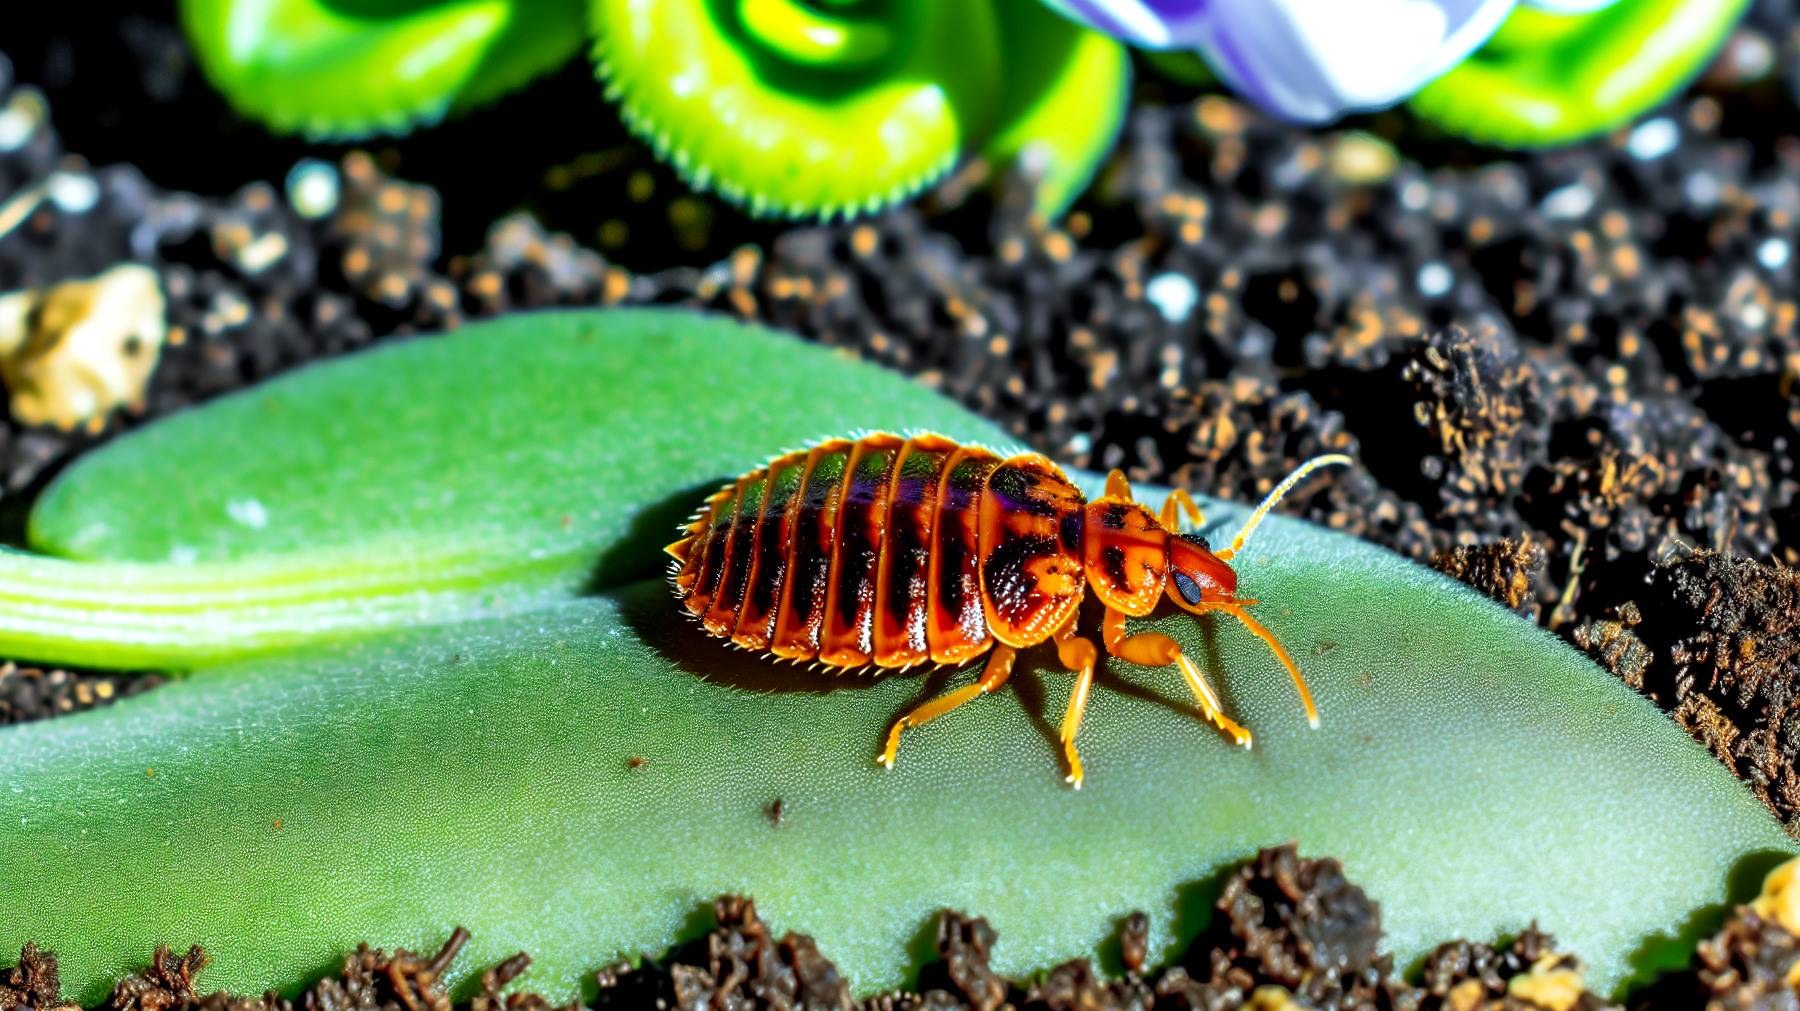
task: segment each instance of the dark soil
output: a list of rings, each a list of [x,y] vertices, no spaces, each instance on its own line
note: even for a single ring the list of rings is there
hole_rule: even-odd
[[[94,174],[100,201],[77,213],[46,203],[0,242],[0,291],[86,276],[126,258],[154,265],[169,297],[170,339],[143,405],[73,433],[0,421],[0,535],[19,543],[30,500],[74,455],[120,431],[307,362],[393,335],[453,328],[470,319],[548,305],[677,303],[735,313],[900,370],[981,412],[1059,461],[1250,501],[1302,460],[1327,450],[1352,453],[1358,466],[1309,484],[1283,508],[1435,566],[1561,634],[1669,710],[1800,833],[1799,729],[1787,723],[1797,677],[1792,565],[1800,564],[1800,383],[1800,111],[1787,84],[1800,78],[1791,0],[1759,0],[1744,30],[1776,48],[1777,70],[1761,82],[1710,78],[1650,118],[1680,142],[1666,151],[1636,143],[1631,130],[1558,151],[1520,155],[1469,148],[1395,111],[1322,132],[1281,125],[1222,95],[1195,95],[1143,71],[1127,136],[1075,212],[1054,225],[1029,215],[1029,182],[970,165],[919,203],[864,222],[787,225],[753,221],[680,183],[627,136],[579,63],[485,113],[361,151],[272,137],[233,116],[192,69],[168,4],[98,6],[11,35],[21,88],[0,72],[9,101],[48,96],[58,116],[0,159],[0,202],[55,169]],[[345,194],[335,213],[309,222],[272,185],[302,155],[337,163]],[[71,710],[114,676],[70,675],[74,694],[31,705],[0,700],[0,717]],[[1339,155],[1398,153],[1390,169],[1358,174]],[[268,264],[247,252],[271,235],[286,251]],[[509,151],[493,165],[470,151]]]
[[[1146,975],[1147,918],[1136,912],[1123,921],[1119,941],[1125,975],[1110,979],[1081,958],[1018,981],[994,973],[989,960],[1001,938],[985,920],[945,910],[936,921],[937,961],[924,967],[916,989],[857,999],[825,953],[805,934],[772,935],[749,898],[728,895],[714,902],[715,929],[662,957],[621,963],[599,971],[593,1011],[1239,1011],[1596,1011],[1613,1006],[1584,987],[1579,961],[1534,927],[1498,947],[1460,939],[1442,945],[1425,958],[1413,982],[1395,975],[1390,957],[1380,953],[1380,907],[1346,879],[1335,860],[1300,858],[1292,844],[1263,851],[1225,880],[1211,923],[1175,964]],[[530,965],[525,952],[482,974],[479,993],[468,1003],[454,1004],[438,982],[469,935],[460,928],[430,959],[399,949],[391,955],[364,945],[347,959],[339,977],[319,980],[295,1002],[271,993],[256,998],[204,992],[195,979],[208,960],[197,946],[181,957],[159,947],[147,969],[119,981],[104,1008],[122,1011],[586,1011],[579,1001],[560,1009],[525,988],[502,994]],[[1633,1011],[1682,1011],[1703,1006],[1718,1011],[1792,1008],[1800,941],[1778,924],[1740,905],[1714,937],[1701,943],[1691,967],[1665,976],[1627,1001]],[[78,1011],[61,1000],[54,955],[27,944],[18,967],[0,982],[0,1010]]]

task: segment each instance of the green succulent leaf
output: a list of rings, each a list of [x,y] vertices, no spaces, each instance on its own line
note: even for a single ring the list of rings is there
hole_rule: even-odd
[[[1318,699],[1323,727],[1309,730],[1288,678],[1263,644],[1235,624],[1174,613],[1143,623],[1171,634],[1214,676],[1230,713],[1258,734],[1254,751],[1232,748],[1198,718],[1177,674],[1106,661],[1082,731],[1087,788],[1064,785],[1053,728],[1071,682],[1047,649],[1028,650],[1008,688],[907,733],[891,772],[873,762],[892,719],[973,673],[880,678],[809,673],[728,649],[684,621],[661,580],[635,582],[695,494],[805,438],[865,426],[929,425],[966,439],[992,430],[906,381],[761,331],[673,312],[597,312],[516,317],[322,366],[143,429],[71,467],[33,518],[39,544],[112,560],[165,558],[177,545],[222,568],[377,544],[397,531],[478,546],[497,528],[587,571],[594,594],[496,616],[385,633],[208,671],[102,711],[6,730],[0,770],[0,880],[0,946],[35,939],[59,952],[65,986],[90,1004],[159,942],[204,945],[215,959],[204,983],[250,994],[327,970],[360,940],[429,949],[460,923],[475,933],[456,974],[529,950],[528,987],[566,998],[594,967],[689,936],[696,906],[726,889],[754,893],[774,928],[809,931],[862,991],[909,982],[928,917],[943,905],[988,915],[1001,934],[997,965],[1014,974],[1092,951],[1130,909],[1150,911],[1164,953],[1200,929],[1210,876],[1259,847],[1295,838],[1308,853],[1334,854],[1377,900],[1400,965],[1445,939],[1516,933],[1534,920],[1586,957],[1601,990],[1674,959],[1724,898],[1793,846],[1742,786],[1649,703],[1547,634],[1438,574],[1353,539],[1285,518],[1267,522],[1235,563],[1262,619],[1297,657]],[[1245,508],[1206,500],[1210,534],[1234,529]]]
[[[355,139],[375,133],[404,133],[418,125],[435,123],[447,113],[483,104],[568,61],[580,48],[584,24],[579,0],[181,0],[181,19],[204,73],[240,113],[263,122],[278,132],[297,132],[315,140]]]
[[[661,309],[525,314],[469,326],[452,335],[399,343],[303,370],[138,431],[84,457],[47,488],[30,517],[29,543],[45,557],[0,552],[0,655],[119,668],[181,669],[409,624],[510,611],[659,570],[674,524],[693,503],[670,499],[780,449],[859,427],[927,426],[963,439],[1000,440],[1001,434],[923,387],[757,327]]]
[[[712,188],[759,214],[813,215],[858,214],[904,200],[948,170],[966,148],[985,134],[995,106],[1000,59],[994,16],[986,0],[897,0],[860,15],[809,6],[801,0],[748,0],[732,5],[713,0],[592,0],[590,14],[598,72],[630,125],[695,186]]]
[[[1576,141],[1622,125],[1666,100],[1704,68],[1748,6],[1750,0],[1623,0],[1590,14],[1562,15],[1520,6],[1480,51],[1412,97],[1411,106],[1417,114],[1473,141],[1509,147],[1552,146]]]
[[[1108,36],[1080,27],[1056,14],[1038,0],[996,0],[1007,64],[997,129],[982,151],[990,161],[1006,166],[1021,157],[1038,179],[1036,209],[1048,219],[1059,217],[1085,188],[1120,133],[1130,95],[1131,62],[1125,47]]]

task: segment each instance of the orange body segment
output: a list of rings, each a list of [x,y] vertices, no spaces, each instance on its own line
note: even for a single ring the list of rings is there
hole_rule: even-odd
[[[785,454],[767,466],[767,487],[757,527],[756,540],[747,586],[732,639],[734,644],[747,649],[766,650],[771,643],[774,620],[785,578],[789,536],[789,510],[797,497],[808,453]]]
[[[951,456],[939,487],[929,569],[926,631],[931,659],[936,663],[959,665],[986,651],[993,642],[984,614],[979,565],[978,520],[988,476],[1001,461],[997,455],[981,447],[962,446]]]
[[[992,635],[1015,648],[1042,643],[1063,625],[1079,604],[1084,587],[1082,555],[1085,498],[1049,459],[1029,452],[1009,458],[992,472],[980,507],[979,542],[984,607]]]
[[[752,549],[757,535],[757,522],[766,484],[766,471],[758,470],[740,479],[734,489],[735,507],[730,525],[726,530],[721,569],[712,601],[702,620],[703,627],[714,636],[729,637],[735,629],[753,558]]]
[[[724,488],[707,500],[707,511],[701,519],[702,528],[681,578],[692,575],[691,590],[686,602],[689,611],[697,616],[704,615],[709,607],[722,571],[726,539],[736,508],[735,485]]]
[[[874,657],[873,624],[879,564],[884,544],[893,471],[904,439],[879,433],[857,441],[848,462],[838,511],[837,534],[831,558],[827,603],[821,632],[819,660],[829,666],[846,667],[866,665]]]
[[[1086,581],[1105,605],[1131,616],[1147,616],[1160,600],[1167,577],[1168,532],[1147,508],[1129,500],[1108,496],[1086,506],[1086,535],[1082,552]]]
[[[846,440],[832,440],[813,448],[808,457],[806,473],[792,509],[787,570],[770,649],[778,656],[793,659],[811,659],[817,656],[829,586],[829,570],[836,540],[836,520],[846,465],[854,444]]]
[[[904,668],[928,662],[932,659],[926,632],[932,535],[936,514],[937,496],[945,465],[958,446],[942,436],[926,435],[907,440],[897,460],[887,511],[887,525],[878,573],[873,635],[875,664],[884,668]]]

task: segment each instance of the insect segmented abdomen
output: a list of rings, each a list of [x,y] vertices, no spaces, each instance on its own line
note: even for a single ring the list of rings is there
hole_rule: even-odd
[[[805,474],[806,452],[784,455],[768,465],[767,489],[757,524],[756,541],[747,590],[740,609],[732,642],[746,649],[767,650],[771,644],[774,622],[787,569],[787,557],[790,541],[790,512]]]
[[[702,618],[702,624],[711,635],[729,637],[735,629],[749,574],[758,516],[766,484],[766,472],[759,469],[738,480],[733,490],[735,505],[730,523],[725,530],[720,572],[710,606]]]
[[[869,664],[874,652],[872,637],[877,577],[882,553],[893,470],[904,440],[896,436],[877,433],[859,439],[847,465],[837,523],[837,536],[832,556],[830,585],[821,632],[819,659],[828,665],[844,667]]]
[[[686,541],[688,553],[676,578],[677,589],[686,591],[686,607],[697,616],[704,615],[710,605],[722,566],[725,545],[723,531],[728,528],[735,511],[735,484],[725,488],[708,499],[701,514],[689,529],[692,536]]]
[[[951,456],[940,484],[932,541],[932,554],[928,579],[927,636],[932,661],[957,665],[987,650],[992,644],[981,601],[978,519],[988,476],[1000,462],[1000,457],[980,446],[962,446]]]
[[[854,441],[834,439],[745,475],[710,498],[685,539],[669,549],[682,563],[675,577],[676,590],[709,633],[789,659],[818,659],[829,666],[907,667],[928,661],[958,665],[989,650],[997,638],[1016,646],[1042,641],[1065,621],[1081,596],[1082,497],[1052,463],[1034,453],[1004,459],[980,446],[963,446],[937,435],[903,438],[877,432]]]
[[[920,435],[907,441],[897,460],[889,502],[887,524],[878,576],[873,638],[875,664],[885,668],[914,666],[931,660],[931,646],[926,634],[930,597],[930,565],[939,489],[946,463],[959,447],[952,441],[937,435]]]
[[[814,447],[808,455],[806,475],[793,505],[787,571],[777,613],[771,651],[784,658],[810,659],[816,656],[829,586],[830,567],[836,539],[836,522],[846,464],[854,444],[846,440],[833,440]]]

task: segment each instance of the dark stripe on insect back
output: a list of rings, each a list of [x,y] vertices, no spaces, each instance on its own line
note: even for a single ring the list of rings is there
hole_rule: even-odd
[[[1101,561],[1103,574],[1107,581],[1109,588],[1122,595],[1129,595],[1133,591],[1125,568],[1126,560],[1125,552],[1117,545],[1107,544],[1101,550]]]
[[[882,596],[889,628],[901,634],[907,647],[915,651],[926,652],[925,618],[930,599],[927,584],[930,550],[927,538],[933,517],[941,471],[947,461],[948,453],[914,450],[907,455],[895,480],[889,507],[888,538],[884,549],[887,555],[887,583]]]
[[[735,493],[728,493],[717,501],[711,503],[710,528],[700,549],[704,552],[690,607],[697,614],[703,614],[714,594],[723,573],[727,536],[737,505]]]
[[[753,472],[752,479],[740,484],[740,507],[733,521],[727,548],[727,568],[719,590],[705,619],[709,632],[728,637],[736,627],[738,615],[750,577],[759,516],[766,486],[766,474]]]
[[[855,648],[867,657],[872,651],[872,618],[876,576],[886,504],[883,499],[899,448],[898,443],[888,448],[865,449],[848,476],[838,515],[834,609],[828,616],[828,635],[842,636],[854,633]]]
[[[790,549],[789,582],[792,592],[787,601],[793,613],[788,618],[789,627],[806,626],[811,645],[817,647],[819,622],[822,617],[829,586],[828,579],[835,532],[826,523],[826,514],[841,483],[849,451],[847,449],[822,455],[807,478],[795,519]]]
[[[740,615],[739,630],[765,637],[769,634],[786,570],[788,541],[785,528],[785,514],[804,477],[804,455],[797,460],[778,469],[772,464],[769,488],[759,519],[754,574]]]
[[[1028,569],[1029,562],[1054,555],[1059,551],[1056,539],[1040,535],[1020,535],[1005,530],[1000,544],[990,552],[983,567],[985,589],[997,615],[1008,625],[1018,627],[1028,625],[1035,612],[1052,602],[1039,591],[1038,580]]]
[[[1060,523],[1059,534],[1063,551],[1075,559],[1079,559],[1082,553],[1085,518],[1085,510],[1077,509],[1064,514]]]
[[[1101,526],[1109,530],[1121,530],[1125,528],[1127,517],[1132,513],[1130,507],[1122,503],[1115,501],[1106,504],[1100,518]]]
[[[999,460],[989,457],[963,458],[945,476],[934,532],[938,557],[937,585],[933,589],[931,624],[941,629],[957,629],[964,641],[979,641],[987,636],[986,621],[980,595],[977,534],[977,522],[988,475],[998,464]]]

